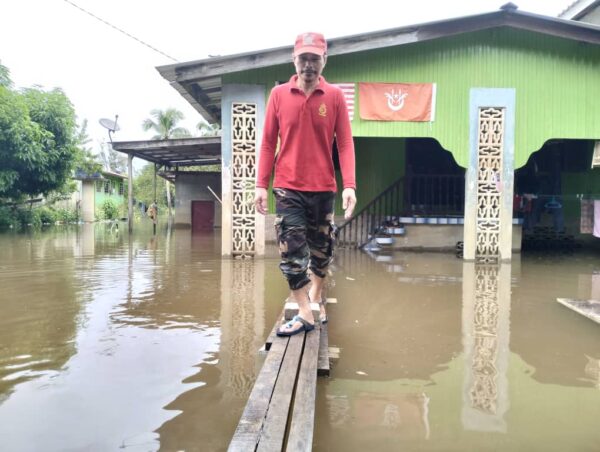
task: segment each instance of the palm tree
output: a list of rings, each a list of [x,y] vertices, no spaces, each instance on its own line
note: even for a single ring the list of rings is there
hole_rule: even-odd
[[[192,136],[186,128],[181,127],[177,127],[178,122],[184,119],[183,113],[173,108],[169,108],[165,110],[153,109],[150,113],[154,119],[148,118],[143,121],[142,125],[143,131],[153,130],[158,133],[151,138],[155,140],[175,138],[183,138]],[[171,205],[169,181],[165,178],[165,185],[167,196],[167,203],[169,211],[169,218],[171,215]]]
[[[203,137],[207,137],[218,136],[221,134],[221,129],[219,124],[217,123],[210,124],[204,121],[200,121],[196,126],[199,132],[199,136]]]
[[[190,137],[191,135],[187,129],[182,127],[177,127],[177,124],[184,119],[183,113],[173,108],[169,108],[165,110],[157,109],[153,109],[150,113],[153,119],[149,118],[145,119],[142,124],[143,131],[153,130],[158,133],[151,138],[155,140],[160,139],[181,138]]]

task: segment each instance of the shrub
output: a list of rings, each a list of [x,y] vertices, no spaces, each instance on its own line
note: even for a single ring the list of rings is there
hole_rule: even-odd
[[[57,219],[57,213],[54,209],[47,207],[44,206],[37,209],[36,209],[40,218],[41,225],[42,224],[52,224],[56,223]]]
[[[17,219],[14,210],[8,207],[4,206],[0,206],[0,230],[4,230],[16,225]]]
[[[74,223],[79,221],[79,218],[78,213],[75,209],[71,209],[61,208],[56,211],[57,220],[64,223]]]
[[[19,225],[23,227],[31,226],[35,228],[39,228],[42,225],[39,209],[33,209],[28,208],[24,209],[17,209],[17,220]]]
[[[103,219],[110,220],[117,219],[119,215],[119,210],[117,206],[112,200],[108,199],[103,202],[101,209],[101,218]]]

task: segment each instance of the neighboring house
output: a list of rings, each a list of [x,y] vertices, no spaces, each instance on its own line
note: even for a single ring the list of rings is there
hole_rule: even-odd
[[[190,228],[194,231],[206,231],[221,226],[221,206],[219,200],[221,193],[221,172],[200,171],[199,167],[221,163],[221,136],[203,136],[201,137],[120,142],[112,142],[112,148],[116,151],[127,154],[131,160],[136,157],[155,164],[156,174],[173,183],[176,191],[175,204],[174,226],[178,228]],[[131,198],[135,198],[134,192]]]
[[[600,25],[600,0],[579,0],[572,3],[566,10],[561,13],[558,17],[571,20],[584,22],[597,25]]]
[[[404,215],[417,222],[423,216],[449,217],[458,212],[465,226],[456,225],[451,234],[437,232],[438,236],[464,239],[465,258],[510,260],[513,237],[513,195],[534,191],[544,196],[561,195],[565,223],[574,228],[579,226],[579,196],[600,194],[600,173],[590,168],[594,143],[600,136],[600,26],[517,11],[510,3],[496,12],[330,39],[325,76],[329,82],[350,85],[350,97],[356,107],[351,121],[356,150],[359,210],[384,193],[396,194],[377,214]],[[159,72],[208,122],[222,124],[222,251],[224,255],[264,254],[265,220],[254,212],[251,204],[257,152],[268,93],[279,81],[286,81],[294,71],[291,60],[292,46],[288,46],[158,67]],[[369,120],[361,118],[360,84],[366,82],[435,84],[434,118],[423,122]],[[380,225],[367,217],[368,230],[374,231]],[[272,221],[267,221],[266,229],[272,230]],[[407,242],[415,235],[406,233]]]
[[[96,220],[96,213],[102,206],[106,200],[110,200],[118,207],[127,202],[127,176],[117,173],[109,171],[102,171],[92,174],[88,174],[78,170],[73,178],[78,181],[78,191],[74,192],[75,207],[80,209],[82,222],[92,222]]]

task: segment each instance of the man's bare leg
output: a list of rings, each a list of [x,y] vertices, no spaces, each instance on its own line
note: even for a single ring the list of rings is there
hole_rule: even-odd
[[[298,315],[311,324],[315,323],[314,317],[311,310],[308,292],[305,287],[300,289],[291,291],[291,299],[298,303],[299,310]],[[302,327],[302,323],[298,321],[292,324],[290,328],[287,328],[284,324],[280,329],[281,332],[287,332],[294,331]]]
[[[326,319],[326,310],[325,305],[326,304],[322,303],[323,297],[323,290],[325,283],[325,277],[322,278],[312,273],[311,276],[312,285],[309,291],[309,298],[311,302],[319,303],[320,309],[320,313],[321,319]]]

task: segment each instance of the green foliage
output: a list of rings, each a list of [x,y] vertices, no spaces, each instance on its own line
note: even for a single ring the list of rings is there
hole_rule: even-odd
[[[177,124],[184,119],[183,113],[173,108],[170,108],[165,110],[155,109],[150,112],[151,116],[155,119],[149,118],[145,119],[142,124],[143,131],[153,130],[156,134],[152,138],[153,140],[160,139],[181,138],[190,137],[191,135],[189,131],[182,127],[177,127]]]
[[[0,230],[5,230],[17,224],[16,214],[14,210],[6,206],[0,206]]]
[[[115,173],[126,174],[128,169],[127,156],[124,155],[116,151],[112,148],[111,144],[106,142],[101,144],[101,150],[100,157],[103,163],[104,168]]]
[[[110,199],[106,199],[101,206],[99,214],[100,219],[111,220],[119,218],[119,208],[114,201]]]
[[[25,227],[30,226],[34,228],[39,228],[42,224],[41,217],[39,209],[26,208],[22,209],[17,209],[17,222],[21,227]]]
[[[0,63],[0,86],[3,86],[8,88],[12,87],[12,81],[10,77],[10,72],[8,68],[4,66]]]
[[[217,136],[221,135],[221,126],[217,123],[210,124],[203,120],[196,125],[199,132],[199,136],[204,137],[208,137]]]
[[[57,221],[64,223],[74,223],[79,221],[79,217],[78,212],[74,209],[61,208],[56,210],[56,217]]]
[[[87,129],[88,121],[85,119],[76,134],[75,141],[80,151],[78,154],[76,164],[76,168],[86,174],[90,175],[102,171],[102,163],[99,161],[97,156],[93,154],[92,149],[87,146],[91,141],[87,133]]]
[[[19,91],[13,90],[6,83],[7,71],[0,68],[0,162],[0,198],[20,199],[24,197],[45,194],[61,189],[67,181],[82,151],[77,145],[76,134],[77,128],[74,109],[65,94],[59,89],[44,91],[39,88],[31,88]]]
[[[76,209],[58,208],[46,205],[37,207],[24,207],[18,208],[6,206],[0,206],[0,230],[5,230],[11,227],[19,229],[27,228],[31,227],[38,228],[43,225],[51,224],[52,225],[57,222],[66,223],[76,223],[79,219]]]
[[[133,187],[133,191],[137,202],[144,202],[148,207],[154,200],[154,168],[153,164],[148,164],[142,168],[141,172],[134,178]],[[156,184],[157,204],[160,207],[167,207],[167,197],[165,184],[165,180],[157,176]],[[171,192],[171,201],[174,202],[175,196],[175,190],[173,184],[168,184]]]
[[[57,220],[57,212],[53,209],[46,206],[45,206],[35,209],[38,213],[40,220],[42,224],[54,224]]]

